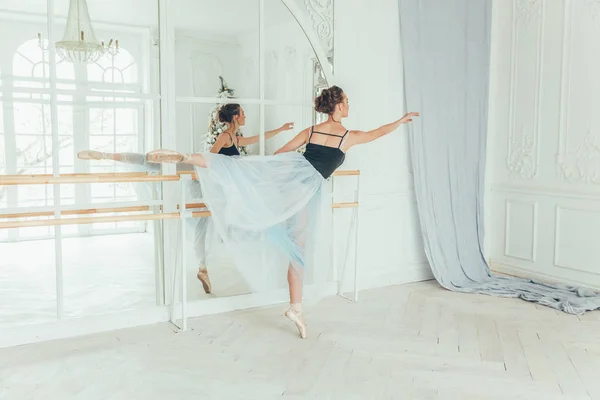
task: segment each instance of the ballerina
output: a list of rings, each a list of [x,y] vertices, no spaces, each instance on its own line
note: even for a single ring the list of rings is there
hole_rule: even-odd
[[[251,271],[264,263],[264,254],[269,251],[284,254],[289,263],[287,273],[290,303],[284,314],[290,320],[295,323],[301,338],[307,338],[307,327],[302,313],[303,281],[312,259],[319,216],[319,207],[323,184],[344,161],[346,153],[350,148],[376,140],[396,130],[400,125],[411,122],[419,113],[411,112],[396,121],[370,131],[347,130],[340,122],[349,115],[349,99],[340,87],[334,86],[325,90],[315,101],[315,111],[329,115],[327,121],[315,126],[304,129],[272,156],[252,156],[241,158],[232,158],[210,153],[186,154],[168,150],[156,150],[147,154],[147,161],[159,163],[187,163],[195,166],[203,187],[207,204],[211,211],[215,225],[233,254],[238,256],[233,260],[242,271],[247,271],[248,278],[256,274]],[[294,151],[306,144],[304,155]]]

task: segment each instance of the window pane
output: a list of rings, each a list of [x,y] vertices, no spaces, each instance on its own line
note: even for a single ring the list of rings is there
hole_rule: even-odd
[[[90,135],[114,135],[114,110],[111,108],[91,108],[89,113],[90,117]]]
[[[115,183],[98,183],[91,185],[91,196],[95,199],[113,200],[115,193]]]
[[[114,152],[114,145],[115,141],[114,136],[91,136],[89,140],[91,148],[98,151],[105,152]],[[107,164],[107,161],[91,161],[92,165],[97,165],[97,163]],[[109,165],[113,165],[112,161]]]
[[[106,83],[125,84],[131,84],[138,83],[138,65],[130,52],[120,46],[119,52],[115,55],[105,53],[99,60],[87,67],[89,81],[97,81]]]
[[[58,125],[57,129],[59,135],[66,135],[73,136],[73,105],[59,105],[57,108]]]
[[[137,109],[127,108],[120,108],[115,110],[116,112],[116,135],[125,134],[129,135],[138,133],[138,120],[139,114]]]
[[[17,135],[15,141],[16,141],[17,169],[17,173],[27,173],[34,168],[44,167],[46,166],[46,162],[51,156],[51,148],[47,148],[48,143],[43,135]],[[43,173],[47,173],[47,171],[42,169]]]
[[[49,104],[39,104],[31,103],[15,102],[13,106],[14,113],[15,133],[18,134],[51,134],[51,114]]]

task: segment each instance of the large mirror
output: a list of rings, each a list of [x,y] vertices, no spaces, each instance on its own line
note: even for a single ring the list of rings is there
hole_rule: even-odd
[[[312,108],[313,98],[319,87],[323,85],[322,73],[313,49],[294,17],[281,0],[268,0],[264,2],[264,13],[261,17],[259,0],[174,0],[176,7],[171,22],[175,32],[177,149],[181,151],[209,151],[219,134],[229,126],[215,119],[221,103],[240,103],[247,121],[238,133],[246,137],[260,134],[262,117],[266,140],[239,150],[242,156],[256,154],[272,154],[301,130],[313,124],[316,117]],[[187,255],[188,299],[202,299],[249,293],[250,289],[241,272],[236,268],[231,255],[208,218],[207,222],[195,222],[187,229],[202,238],[202,243],[194,242]],[[280,276],[274,276],[257,265],[256,276],[263,276],[265,290],[286,287],[286,260],[281,260]],[[295,123],[293,129],[279,130],[287,122]],[[205,294],[207,275],[210,280],[211,294]],[[204,248],[209,257],[198,257],[198,250]],[[201,232],[201,226],[205,226],[209,233]],[[261,43],[261,25],[264,29]],[[201,271],[203,261],[206,272]]]
[[[0,112],[0,173],[10,175],[59,174],[146,171],[147,167],[135,156],[152,149],[160,138],[159,113],[159,97],[158,0],[87,1],[93,30],[85,29],[84,36],[88,38],[93,34],[110,47],[96,59],[86,64],[75,63],[58,55],[52,63],[47,12],[49,3],[45,0],[0,0],[0,89],[2,93]],[[71,225],[0,229],[0,296],[3,306],[0,310],[0,324],[19,324],[126,311],[163,304],[160,252],[156,238],[161,226],[144,220]],[[150,210],[139,205],[160,199],[160,185],[141,183],[96,183],[82,184],[0,186],[1,221],[17,221],[54,218],[60,194],[60,213],[62,218],[78,218],[88,216],[125,216]],[[69,0],[54,0],[51,4],[54,11],[53,42],[62,41],[67,25]],[[80,152],[92,149],[104,155],[79,158]],[[128,157],[112,157],[121,153]]]

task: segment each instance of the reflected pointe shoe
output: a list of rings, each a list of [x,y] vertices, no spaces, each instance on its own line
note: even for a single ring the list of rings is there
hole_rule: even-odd
[[[149,152],[146,156],[146,160],[150,163],[177,163],[186,162],[190,160],[191,158],[189,154],[180,153],[175,151],[169,150],[164,150],[156,150]]]
[[[80,151],[77,155],[78,159],[85,160],[101,160],[110,158],[107,153],[91,150],[83,150],[85,151]]]
[[[200,268],[198,274],[197,272],[197,277],[201,282],[203,286],[205,293],[210,294],[211,292],[211,284],[207,269],[205,268]]]
[[[299,334],[302,339],[307,339],[307,329],[306,324],[303,317],[301,313],[296,312],[290,307],[285,311],[284,315],[291,321],[295,323],[298,330]]]

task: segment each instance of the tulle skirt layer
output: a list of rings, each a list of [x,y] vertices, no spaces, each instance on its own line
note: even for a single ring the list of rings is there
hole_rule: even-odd
[[[305,283],[317,284],[324,283],[328,270],[324,265],[317,269],[314,264],[318,246],[318,234],[321,222],[321,211],[324,205],[322,193],[325,180],[300,153],[291,152],[272,156],[255,156],[235,157],[204,153],[207,168],[196,168],[206,203],[212,214],[213,223],[226,245],[234,262],[252,290],[257,291],[269,288],[273,278],[284,277],[289,264],[293,266]]]
[[[186,220],[187,228],[187,239],[192,246],[195,257],[195,262],[198,267],[205,267],[210,256],[210,251],[213,246],[213,241],[217,239],[211,218],[190,218]],[[161,169],[161,164],[149,163],[146,160],[146,155],[142,153],[119,153],[120,157],[118,166],[128,172],[139,172],[160,173]],[[154,200],[162,196],[154,191],[150,183],[132,183],[132,185],[137,195],[140,200]],[[186,195],[188,199],[201,199],[203,195],[200,182],[196,181],[187,182],[187,193]],[[178,166],[178,170],[183,169]]]

